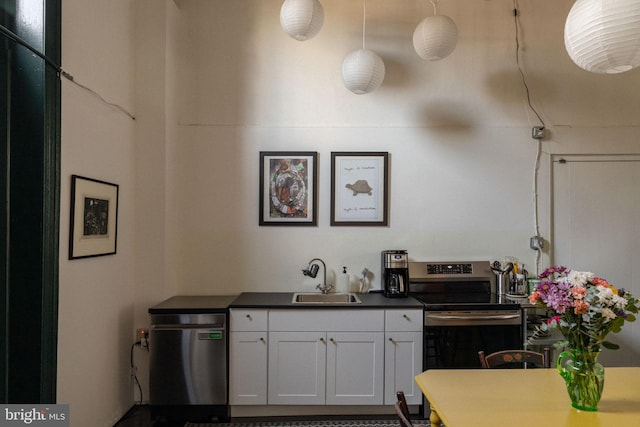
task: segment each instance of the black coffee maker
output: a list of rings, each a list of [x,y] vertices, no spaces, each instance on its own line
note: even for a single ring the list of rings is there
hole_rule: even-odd
[[[401,297],[407,297],[409,293],[408,255],[406,250],[387,250],[382,252],[382,279],[384,295],[388,298]]]

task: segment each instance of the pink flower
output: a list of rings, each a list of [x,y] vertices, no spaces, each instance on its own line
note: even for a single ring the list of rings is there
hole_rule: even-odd
[[[534,304],[541,299],[541,295],[540,292],[536,291],[535,291],[529,296],[529,300],[531,304]]]
[[[555,322],[558,323],[560,322],[561,317],[559,316],[553,316],[547,319],[547,324],[551,324]]]
[[[585,297],[587,293],[587,289],[585,287],[579,286],[574,286],[571,290],[572,295],[575,299],[580,300],[581,300]]]
[[[584,314],[588,312],[590,305],[588,302],[581,300],[576,300],[574,304],[574,308],[575,314]]]
[[[592,281],[596,286],[601,286],[610,287],[610,284],[604,279],[598,277],[594,277]]]

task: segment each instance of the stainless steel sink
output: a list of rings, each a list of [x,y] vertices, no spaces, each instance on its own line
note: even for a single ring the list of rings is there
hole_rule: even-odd
[[[359,304],[362,302],[355,293],[330,293],[326,294],[316,293],[295,293],[293,296],[292,303],[297,304]]]

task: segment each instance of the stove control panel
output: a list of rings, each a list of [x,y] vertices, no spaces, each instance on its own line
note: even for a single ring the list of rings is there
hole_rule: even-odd
[[[473,263],[454,263],[452,264],[427,264],[427,274],[439,275],[456,274],[473,274]]]

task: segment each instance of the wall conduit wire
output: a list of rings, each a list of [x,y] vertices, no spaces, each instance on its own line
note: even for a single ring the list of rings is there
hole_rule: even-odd
[[[57,72],[59,77],[63,77],[77,86],[91,93],[98,98],[104,103],[121,111],[133,120],[135,120],[135,116],[123,107],[117,104],[109,102],[99,94],[90,88],[77,82],[72,75],[67,72],[57,63],[46,55],[3,25],[0,25],[0,34],[6,38],[24,47],[44,61],[47,65],[51,67]]]

